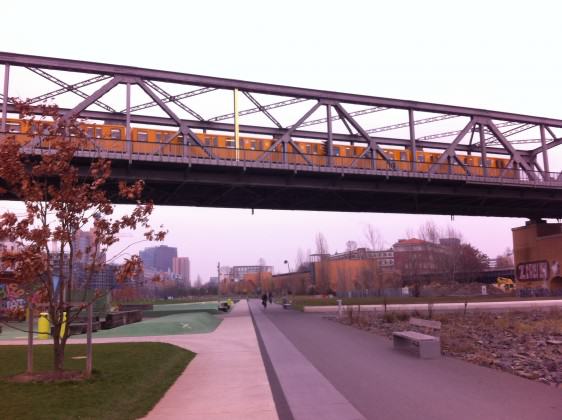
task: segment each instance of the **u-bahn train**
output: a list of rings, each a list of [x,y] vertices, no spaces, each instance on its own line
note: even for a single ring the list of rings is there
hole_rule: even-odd
[[[252,161],[262,156],[264,151],[269,149],[275,140],[271,138],[256,138],[240,135],[237,149],[233,135],[197,133],[198,141],[212,152],[213,158]],[[131,127],[131,136],[132,154],[156,154],[182,156],[183,138],[175,131],[151,128]],[[393,169],[403,171],[427,172],[430,166],[439,159],[441,153],[418,150],[415,157],[416,165],[413,165],[414,157],[410,149],[395,149],[383,148],[388,161],[377,156],[377,169]],[[101,149],[105,151],[125,153],[128,149],[124,125],[81,123],[80,127],[84,137],[96,140]],[[338,167],[351,167],[363,169],[370,169],[372,163],[369,158],[356,159],[366,150],[364,145],[349,144],[333,144],[332,149],[331,165]],[[439,165],[435,173],[442,173],[464,175],[469,171],[472,176],[484,176],[483,159],[478,155],[457,155],[465,167],[464,168],[455,160],[448,164]],[[316,166],[328,166],[327,148],[325,143],[318,141],[306,141],[298,140],[294,142],[310,163]],[[486,176],[495,177],[514,178],[518,176],[518,171],[510,165],[508,159],[497,157],[487,157],[486,162]],[[7,131],[23,144],[30,140],[30,136],[37,134],[33,122],[17,119],[7,119]],[[307,164],[306,160],[289,145],[286,162]],[[265,159],[269,162],[282,162],[281,145],[277,145]],[[204,158],[209,156],[201,147],[190,147],[190,156]]]

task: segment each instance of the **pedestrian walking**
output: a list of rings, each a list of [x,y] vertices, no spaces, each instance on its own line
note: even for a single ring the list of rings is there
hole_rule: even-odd
[[[265,310],[267,307],[267,303],[268,297],[266,293],[265,292],[262,296],[262,304]]]

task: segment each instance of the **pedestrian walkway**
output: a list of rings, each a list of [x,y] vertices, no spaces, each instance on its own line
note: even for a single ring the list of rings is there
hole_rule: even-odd
[[[293,410],[292,401],[309,406],[309,411],[322,410],[325,400],[300,372],[304,369],[314,372],[314,376],[332,385],[340,400],[348,403],[366,419],[407,420],[429,419],[434,420],[562,420],[562,390],[490,368],[483,367],[449,357],[434,359],[420,359],[410,354],[393,349],[391,340],[359,329],[340,324],[321,315],[282,309],[280,305],[274,305],[263,311],[256,305],[251,305],[256,324],[295,420],[324,417],[306,416],[303,409]]]
[[[206,334],[194,334],[163,336],[94,338],[94,343],[125,342],[165,342],[185,348],[197,353],[196,357],[153,409],[144,419],[151,420],[220,420],[277,420],[278,416],[248,306],[247,301],[239,301],[214,332]],[[1,344],[25,344],[25,340],[5,340]],[[71,339],[68,343],[83,343],[84,339]]]
[[[256,326],[263,341],[293,418],[297,420],[313,419],[332,420],[365,420],[364,416],[355,409],[349,402],[295,347],[279,329],[268,319],[267,312],[279,310],[279,305],[269,305],[265,311],[257,301],[252,301],[250,305]]]

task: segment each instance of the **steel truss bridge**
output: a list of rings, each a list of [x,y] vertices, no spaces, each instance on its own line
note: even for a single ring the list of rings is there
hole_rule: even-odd
[[[32,105],[54,100],[67,118],[78,117],[94,122],[123,125],[126,147],[116,152],[113,139],[96,138],[96,148],[79,151],[79,161],[86,166],[93,157],[111,157],[115,179],[146,179],[148,194],[157,204],[249,208],[419,213],[426,214],[506,216],[536,218],[562,218],[562,183],[561,168],[562,120],[463,107],[316,90],[124,66],[0,52],[0,63],[3,67],[3,88],[0,99],[2,113],[1,132],[8,133],[8,119],[18,117],[14,97],[26,98]],[[249,158],[247,149],[240,148],[231,159],[222,158],[217,147],[202,140],[201,133],[225,134],[242,138],[273,138],[272,145]],[[173,131],[150,153],[137,151],[130,131],[135,125]],[[397,163],[388,157],[388,149],[408,150],[415,157],[421,150],[437,153],[438,158],[431,162],[413,160]],[[324,145],[327,155],[321,165],[298,146],[298,140]],[[496,157],[509,161],[505,168],[475,167],[466,162],[472,156],[477,156],[485,163]],[[361,155],[337,156],[332,153],[334,145],[363,146]],[[43,153],[41,138],[36,137],[23,147],[30,153]],[[178,137],[183,144],[171,146]]]

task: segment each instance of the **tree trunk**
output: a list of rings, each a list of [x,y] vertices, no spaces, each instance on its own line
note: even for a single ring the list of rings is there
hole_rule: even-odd
[[[54,346],[54,367],[55,371],[60,372],[64,371],[64,357],[65,347],[62,341],[57,339],[55,339]]]
[[[33,313],[33,306],[31,302],[31,298],[32,297],[28,296],[28,306],[27,310],[28,324],[28,337],[27,360],[27,373],[30,374],[33,372]]]

